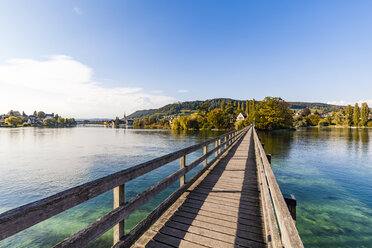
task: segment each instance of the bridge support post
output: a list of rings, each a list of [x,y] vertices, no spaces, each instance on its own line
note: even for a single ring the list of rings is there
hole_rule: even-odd
[[[272,158],[271,154],[266,154],[266,156],[271,166],[271,162]]]
[[[218,141],[218,146],[222,145],[221,144],[221,138],[219,138]],[[218,154],[221,154],[221,147],[219,147],[218,152]]]
[[[180,169],[181,169],[185,168],[186,164],[186,156],[182,156],[180,159]],[[186,182],[186,175],[183,175],[180,179],[180,187],[182,187]]]
[[[216,139],[215,144],[215,148],[218,147],[218,142]],[[218,150],[216,150],[215,153],[215,157],[219,156],[218,155]]]
[[[207,146],[203,146],[203,154],[204,156],[207,152]],[[203,167],[206,167],[207,165],[207,157],[203,162]]]
[[[283,194],[284,199],[294,222],[296,222],[296,199],[294,195],[292,194]]]
[[[224,139],[225,147],[224,145],[224,150],[226,150],[228,146],[227,141],[227,136],[225,136]]]
[[[113,207],[114,209],[124,204],[125,202],[125,184],[121,185],[120,185],[114,188],[113,193]],[[124,236],[125,232],[125,220],[123,220],[114,226],[113,233],[113,243],[114,245],[119,242],[122,237]]]

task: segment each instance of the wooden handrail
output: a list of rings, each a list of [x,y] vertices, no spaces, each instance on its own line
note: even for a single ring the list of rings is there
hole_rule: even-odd
[[[259,178],[259,183],[263,201],[262,202],[266,236],[269,247],[274,247],[299,248],[304,247],[294,222],[286,204],[269,162],[267,158],[263,147],[254,128],[253,127],[255,149]]]
[[[19,207],[0,214],[0,240],[4,239],[15,234],[40,222],[97,196],[105,192],[145,174],[175,160],[185,156],[199,149],[203,149],[207,146],[226,137],[230,138],[223,143],[219,142],[219,145],[212,150],[206,153],[184,168],[179,170],[117,208],[82,230],[64,241],[57,245],[64,248],[65,244],[81,244],[85,245],[94,240],[98,237],[103,234],[102,230],[107,230],[144,204],[199,164],[206,160],[209,156],[220,149],[225,145],[228,147],[238,138],[242,137],[248,129],[245,128],[240,130],[230,132],[215,138],[180,150],[149,161],[104,177],[84,184],[64,191],[51,196]],[[79,243],[85,239],[84,243]],[[80,247],[83,245],[78,245],[75,247]]]

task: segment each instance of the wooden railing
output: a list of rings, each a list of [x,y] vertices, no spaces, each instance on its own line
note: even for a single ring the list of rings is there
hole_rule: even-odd
[[[54,247],[85,247],[114,226],[114,247],[127,247],[138,239],[156,220],[168,207],[176,201],[183,192],[193,183],[214,163],[220,158],[221,154],[235,144],[242,138],[249,128],[243,128],[243,129],[227,133],[218,137],[186,148],[129,168],[56,194],[51,196],[19,207],[0,214],[0,240],[4,239],[56,215],[93,198],[101,194],[113,189],[114,197],[114,209],[108,213],[78,232],[59,243]],[[180,159],[180,169],[164,179],[131,199],[125,202],[125,183],[165,165],[177,159]],[[180,180],[180,187],[164,201],[142,221],[127,234],[124,235],[125,218],[138,209],[168,187],[178,180]],[[203,149],[203,155],[187,165],[185,156],[200,149]],[[203,168],[198,171],[193,177],[186,181],[185,174],[203,162]],[[208,151],[207,146],[214,143],[216,145],[212,150]],[[207,163],[207,159],[214,153],[215,157]]]
[[[278,185],[263,147],[254,128],[253,129],[254,140],[255,146],[255,150],[258,172],[259,187],[261,192],[261,201],[263,213],[265,234],[268,242],[268,247],[274,247],[299,248],[304,247],[294,222],[286,204],[281,191]]]

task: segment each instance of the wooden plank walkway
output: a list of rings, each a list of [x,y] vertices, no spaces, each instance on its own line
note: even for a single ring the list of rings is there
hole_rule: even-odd
[[[257,170],[252,129],[248,133],[213,166],[159,218],[159,220],[131,247],[267,247],[264,236],[263,223],[257,175]]]

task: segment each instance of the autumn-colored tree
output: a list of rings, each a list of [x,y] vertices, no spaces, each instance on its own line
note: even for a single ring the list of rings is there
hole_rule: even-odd
[[[21,117],[11,116],[5,119],[5,123],[9,125],[18,125],[22,124],[22,119]]]
[[[289,104],[280,98],[276,97],[267,97],[262,101],[260,103],[257,112],[255,116],[255,124],[257,128],[261,129],[270,130],[275,129],[288,128],[292,127],[293,119]]]
[[[309,108],[306,108],[302,110],[301,113],[302,116],[307,116],[311,114],[311,112]]]
[[[311,114],[306,117],[309,119],[310,123],[310,125],[315,126],[317,126],[318,125],[320,120],[320,116],[316,114],[311,115]]]

